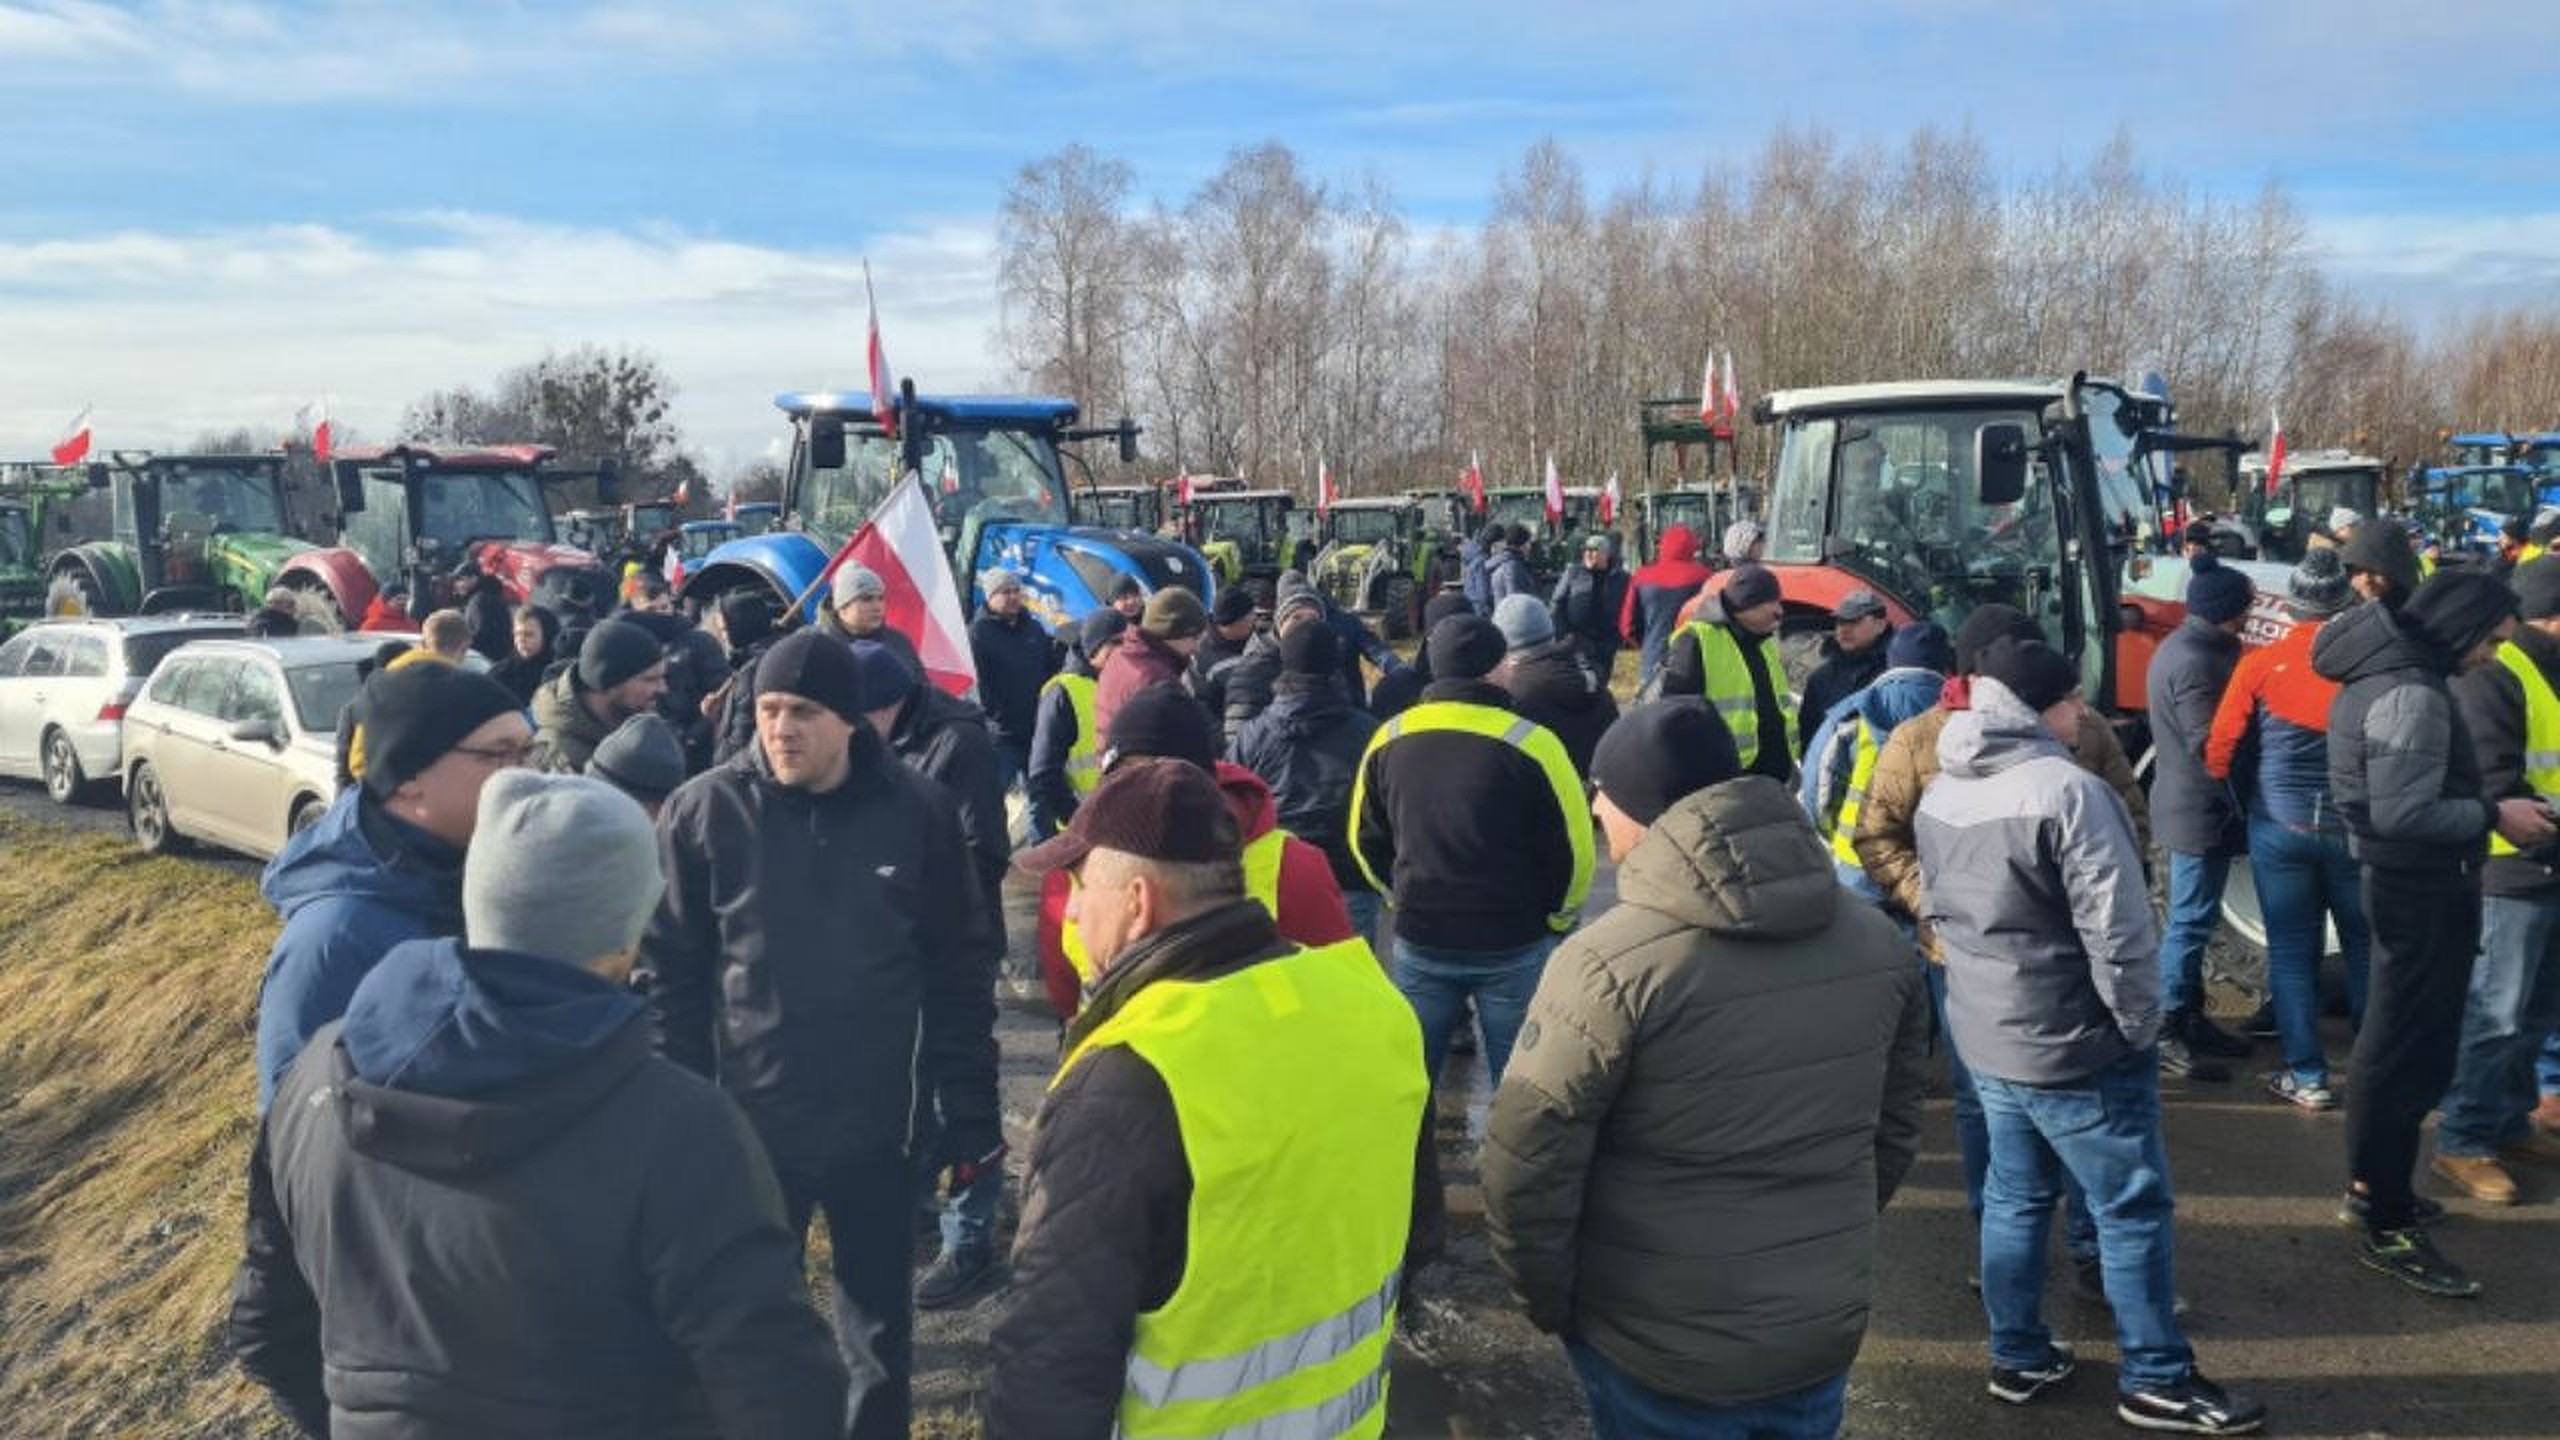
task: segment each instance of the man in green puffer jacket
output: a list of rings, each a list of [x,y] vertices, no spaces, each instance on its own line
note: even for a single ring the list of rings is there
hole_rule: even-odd
[[[1741,774],[1732,739],[1713,710],[1687,699],[1632,710],[1602,739],[1592,766],[1622,903],[1569,940],[1549,961],[1491,1113],[1481,1167],[1493,1250],[1536,1325],[1564,1336],[1601,1436],[1685,1433],[1712,1422],[1797,1435],[1836,1431],[1868,1310],[1876,1217],[1914,1161],[1931,1016],[1922,973],[1896,926],[1839,887],[1821,841],[1788,791],[1768,778]]]

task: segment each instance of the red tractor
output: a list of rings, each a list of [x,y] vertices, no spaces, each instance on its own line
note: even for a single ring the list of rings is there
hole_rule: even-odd
[[[444,448],[412,443],[342,452],[332,461],[344,520],[340,546],[301,557],[296,565],[337,579],[342,619],[354,625],[379,588],[405,591],[407,612],[417,619],[460,600],[465,581],[478,572],[496,575],[510,603],[541,603],[568,621],[601,619],[615,602],[615,577],[595,554],[559,541],[546,488],[576,481],[592,481],[600,499],[610,502],[615,481],[610,464],[587,472],[555,468],[552,447],[526,444]]]

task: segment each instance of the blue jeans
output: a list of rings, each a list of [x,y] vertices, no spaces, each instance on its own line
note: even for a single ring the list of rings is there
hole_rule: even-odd
[[[2560,902],[2489,896],[2483,902],[2481,951],[2471,974],[2456,1071],[2442,1103],[2438,1147],[2441,1154],[2479,1158],[2526,1137],[2537,1096],[2535,1067],[2538,1056],[2560,1022]]]
[[[994,1223],[1005,1180],[1001,1164],[980,1171],[973,1179],[944,1198],[938,1220],[942,1249],[947,1255],[971,1248],[984,1252],[991,1248]]]
[[[2103,1283],[2114,1317],[2121,1356],[2119,1387],[2127,1393],[2180,1382],[2192,1371],[2192,1353],[2175,1320],[2172,1244],[2173,1199],[2161,1127],[2156,1051],[2146,1051],[2075,1083],[2039,1086],[1976,1075],[1993,1150],[1981,1231],[1983,1296],[1990,1323],[1992,1359],[1997,1366],[2023,1369],[2046,1359],[2052,1339],[2041,1313],[2050,1211],[2066,1175],[2077,1179],[2092,1204],[2097,1222]]]
[[[2538,1064],[2539,1087],[2543,1094],[2560,1094],[2560,1033],[2555,1033],[2543,1046]]]
[[[1363,941],[1375,947],[1378,920],[1382,909],[1382,899],[1376,892],[1346,888],[1343,893],[1345,903],[1355,934]]]
[[[1941,965],[1926,964],[1926,975],[1936,1020],[1936,1043],[1946,1057],[1969,1212],[1978,1224],[1984,1214],[1984,1193],[1990,1161],[1990,1141],[1982,1104],[1973,1078],[1953,1044],[1945,1022],[1945,971]],[[2065,1208],[2065,1249],[2074,1262],[2096,1259],[2099,1254],[2097,1227],[2079,1183],[2066,1173],[2061,1181]]]
[[[2361,1025],[2366,992],[2370,936],[2360,899],[2358,866],[2342,833],[2305,830],[2261,816],[2250,818],[2249,862],[2266,932],[2269,992],[2286,1065],[2298,1083],[2326,1086],[2330,1070],[2320,1040],[2318,983],[2327,925],[2334,924],[2341,945],[2351,1016]]]
[[[2229,855],[2201,855],[2169,851],[2168,914],[2160,951],[2164,991],[2163,1012],[2175,1013],[2200,1009],[2203,998],[2203,967],[2206,950],[2219,923],[2219,910],[2230,867]]]
[[[1498,1085],[1549,954],[1561,938],[1551,936],[1518,951],[1489,953],[1440,950],[1417,946],[1399,937],[1392,943],[1392,981],[1415,1010],[1423,1035],[1427,1072],[1436,1083],[1453,1034],[1463,1020],[1466,1001],[1473,1000],[1483,1044],[1482,1050],[1492,1082]]]
[[[1567,1354],[1584,1388],[1596,1440],[1832,1440],[1844,1424],[1847,1373],[1791,1393],[1739,1406],[1708,1406],[1651,1391],[1587,1344],[1567,1341]]]

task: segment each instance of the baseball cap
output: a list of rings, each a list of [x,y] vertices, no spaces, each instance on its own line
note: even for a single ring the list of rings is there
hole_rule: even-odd
[[[1096,849],[1110,849],[1153,861],[1181,864],[1235,860],[1242,847],[1233,814],[1216,781],[1199,765],[1175,759],[1140,759],[1112,771],[1078,807],[1067,828],[1056,837],[1016,854],[1015,865],[1029,874],[1040,875],[1077,865]]]

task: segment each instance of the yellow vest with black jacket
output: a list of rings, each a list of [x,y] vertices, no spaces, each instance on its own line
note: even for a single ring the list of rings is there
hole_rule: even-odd
[[[2497,774],[2504,769],[2510,743],[2516,744],[2512,757],[2522,789],[2549,801],[2560,802],[2560,698],[2537,654],[2560,665],[2560,643],[2521,628],[2517,637],[2499,645],[2494,668],[2486,666],[2455,681],[2492,799],[2506,798],[2515,786],[2501,786]],[[2482,875],[2485,893],[2535,899],[2560,898],[2560,875],[2554,875],[2553,858],[2560,850],[2548,844],[2521,851],[2492,827],[2488,840],[2489,862]],[[2511,682],[2523,702],[2519,717],[2502,691],[2501,680]]]
[[[1241,855],[1247,896],[1260,904],[1268,915],[1277,921],[1279,880],[1287,833],[1275,827],[1245,844]],[[1060,924],[1060,949],[1081,982],[1090,987],[1094,978],[1093,962],[1072,916]]]
[[[1190,1184],[1179,1282],[1161,1305],[1137,1314],[1117,1414],[1117,1435],[1319,1440],[1383,1434],[1389,1352],[1410,1219],[1415,1147],[1428,1091],[1416,1018],[1363,941],[1286,952],[1198,979],[1159,974],[1112,1004],[1107,976],[1099,1022],[1073,1036],[1053,1089],[1100,1051],[1123,1046],[1160,1076],[1171,1102]]]
[[[1762,746],[1760,703],[1751,667],[1731,626],[1717,621],[1699,620],[1688,626],[1690,640],[1698,646],[1704,682],[1703,697],[1721,714],[1736,744],[1741,766],[1752,768]],[[1771,685],[1784,732],[1772,742],[1792,754],[1798,720],[1776,636],[1762,637],[1754,647]]]
[[[1096,789],[1102,777],[1102,749],[1095,721],[1096,680],[1091,676],[1061,670],[1043,683],[1042,691],[1064,690],[1076,721],[1077,733],[1065,759],[1065,775],[1073,794],[1080,800]]]
[[[1854,868],[1862,866],[1854,845],[1858,821],[1880,757],[1884,738],[1863,715],[1855,720],[1853,762],[1847,785],[1836,809],[1828,819],[1816,817],[1817,828],[1827,825],[1829,847],[1836,862]]]

